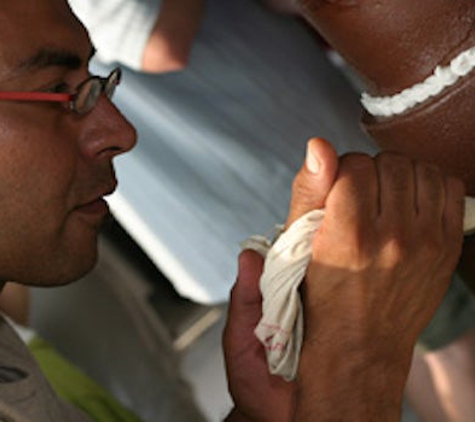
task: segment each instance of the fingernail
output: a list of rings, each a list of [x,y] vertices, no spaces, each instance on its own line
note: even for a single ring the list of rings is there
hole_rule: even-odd
[[[311,147],[311,143],[307,144],[306,158],[305,160],[307,169],[312,173],[317,175],[320,169],[320,164],[313,152]]]

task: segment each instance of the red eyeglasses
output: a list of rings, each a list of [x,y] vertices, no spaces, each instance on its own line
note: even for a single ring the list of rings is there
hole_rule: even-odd
[[[101,93],[104,93],[110,100],[115,92],[116,87],[120,82],[122,73],[120,68],[116,68],[110,73],[108,77],[93,76],[80,83],[77,87],[74,93],[52,93],[44,92],[0,91],[0,100],[23,101],[36,101],[55,102],[68,103],[71,110],[80,114],[85,114],[92,110],[99,98]]]

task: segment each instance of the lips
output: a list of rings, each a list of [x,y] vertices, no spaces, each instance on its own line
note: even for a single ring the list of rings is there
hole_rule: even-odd
[[[109,208],[107,202],[102,198],[98,198],[98,199],[77,207],[76,210],[82,213],[92,215],[104,215],[108,213],[109,212]]]
[[[117,186],[117,182],[114,183],[107,187],[108,188],[101,189],[99,193],[91,197],[92,199],[86,201],[75,207],[75,211],[77,211],[83,214],[92,215],[104,215],[109,213],[109,207],[107,203],[104,199],[104,196],[108,196],[114,192]]]

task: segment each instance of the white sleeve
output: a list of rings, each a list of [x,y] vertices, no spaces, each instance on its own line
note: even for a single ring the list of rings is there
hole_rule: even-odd
[[[118,62],[138,71],[141,67],[142,57],[148,39],[158,17],[161,0],[69,0],[70,6],[89,31],[92,41],[97,49],[97,57],[105,63]]]

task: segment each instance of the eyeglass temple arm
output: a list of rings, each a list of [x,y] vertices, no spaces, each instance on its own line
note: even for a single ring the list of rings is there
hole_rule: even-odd
[[[0,100],[35,101],[61,102],[68,102],[72,100],[72,94],[66,93],[58,93],[36,92],[28,92],[0,91]]]

